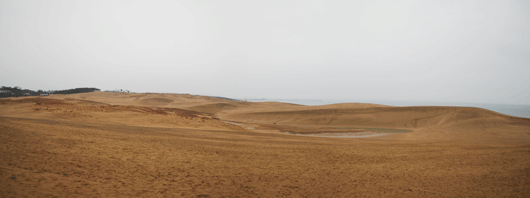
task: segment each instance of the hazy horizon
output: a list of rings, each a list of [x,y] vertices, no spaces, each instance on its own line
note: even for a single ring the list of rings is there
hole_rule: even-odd
[[[235,99],[242,100],[255,101],[259,102],[263,100],[264,101],[310,101],[323,102],[331,104],[342,103],[364,103],[383,104],[387,103],[387,105],[394,104],[397,106],[400,106],[396,104],[402,104],[405,106],[411,106],[409,104],[418,104],[419,106],[432,105],[442,105],[446,104],[448,105],[453,104],[457,105],[459,104],[463,105],[465,104],[469,105],[473,104],[492,105],[506,105],[523,106],[530,107],[530,104],[522,104],[492,103],[469,102],[449,101],[429,101],[425,100],[421,101],[417,100],[395,100],[373,99],[357,99],[353,98],[335,99],[320,99],[316,98],[312,99],[283,98],[250,98],[246,97],[244,98],[232,98]],[[298,104],[304,104],[302,103],[295,103]],[[207,94],[203,96],[208,96]]]
[[[280,98],[287,99],[411,101],[530,105],[530,2],[522,0],[504,1],[323,1],[129,1],[122,0],[104,1],[0,1],[0,86],[19,86],[27,89],[59,90],[80,87],[96,87],[103,90],[126,89],[136,92],[184,93],[235,98]]]

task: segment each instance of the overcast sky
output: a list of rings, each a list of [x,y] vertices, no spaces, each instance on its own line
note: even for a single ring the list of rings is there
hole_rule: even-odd
[[[530,1],[487,0],[483,1],[446,0],[434,1],[286,1],[200,1],[134,1],[88,0],[84,1],[0,0],[0,84],[4,86],[20,86],[24,88],[51,90],[81,87],[97,87],[103,89],[126,89],[137,92],[164,92],[215,95],[235,98],[256,97],[295,99],[409,100],[422,101],[530,104]]]

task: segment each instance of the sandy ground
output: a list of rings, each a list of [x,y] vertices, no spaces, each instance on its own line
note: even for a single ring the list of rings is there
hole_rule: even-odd
[[[97,92],[82,94],[0,99],[0,196],[5,197],[530,197],[530,119],[513,117],[477,108],[433,107],[396,107],[368,104],[341,104],[318,106],[305,106],[283,103],[255,103],[224,100],[199,96],[172,94],[133,94]],[[373,134],[384,135],[362,138],[342,138],[324,137],[330,133],[334,136]],[[356,127],[348,132],[347,127]]]

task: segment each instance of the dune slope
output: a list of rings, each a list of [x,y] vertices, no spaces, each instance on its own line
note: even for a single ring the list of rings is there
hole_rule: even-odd
[[[254,197],[524,197],[530,194],[530,119],[513,117],[478,108],[442,107],[395,107],[372,104],[339,104],[319,106],[308,106],[271,102],[255,103],[181,94],[133,94],[96,92],[82,94],[0,99],[0,196],[5,197]],[[291,131],[301,134],[318,134],[328,131],[340,133],[364,133],[371,130],[390,131],[387,135],[362,138],[335,138],[315,136],[290,135],[280,131]]]

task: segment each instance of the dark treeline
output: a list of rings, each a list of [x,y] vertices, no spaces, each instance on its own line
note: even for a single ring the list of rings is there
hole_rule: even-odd
[[[17,86],[13,87],[10,87],[2,86],[0,90],[0,98],[9,97],[31,96],[37,96],[53,94],[67,94],[84,93],[97,91],[101,90],[97,88],[78,88],[63,90],[52,90],[46,91],[40,90],[36,91],[27,89],[23,89]]]
[[[113,90],[105,90],[105,92],[114,92],[129,93],[134,93],[136,92],[132,92],[128,90],[120,89],[117,89]]]

